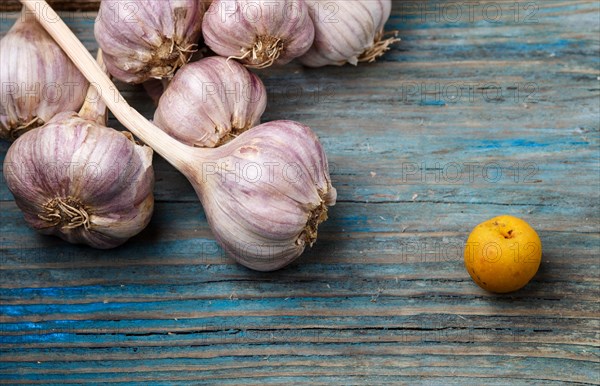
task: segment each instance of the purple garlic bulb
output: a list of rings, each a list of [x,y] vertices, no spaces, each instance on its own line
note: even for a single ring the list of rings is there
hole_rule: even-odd
[[[264,68],[274,65],[283,65],[304,54],[312,45],[314,37],[314,26],[309,14],[306,0],[214,0],[206,13],[203,23],[203,34],[205,42],[211,50],[222,56],[236,59],[247,66],[257,68]]]
[[[172,77],[179,68],[187,63],[195,49],[200,36],[203,16],[210,2],[206,0],[102,0],[94,31],[97,42],[104,53],[104,59],[111,75],[124,82],[138,84],[153,78],[159,79]]]
[[[27,131],[43,125],[60,112],[78,110],[83,104],[88,86],[88,82],[48,33],[35,20],[33,16],[24,10],[9,31],[0,41],[0,139],[13,140]]]
[[[173,137],[186,144],[198,147],[213,147],[222,145],[243,132],[259,124],[267,102],[266,90],[261,80],[236,61],[229,61],[221,57],[209,57],[185,66],[175,76],[160,99],[154,118],[155,124]]]
[[[310,14],[315,26],[315,36],[314,43],[308,52],[299,58],[300,63],[310,67],[319,67],[329,65],[336,65],[340,66],[349,63],[356,66],[359,62],[372,62],[389,50],[390,45],[400,40],[394,37],[385,38],[384,27],[390,16],[392,5],[392,0],[375,0],[355,1],[333,0],[312,0],[310,8]]]
[[[58,115],[42,127],[28,132],[15,141],[9,149],[4,162],[4,171],[7,184],[30,227],[43,234],[57,236],[71,243],[83,244],[102,249],[112,248],[122,244],[145,228],[152,215],[154,203],[153,193],[154,175],[152,167],[152,148],[135,144],[131,136],[108,128],[86,119],[73,112],[66,112]]]
[[[318,225],[327,219],[328,207],[336,203],[336,191],[331,183],[326,156],[317,137],[308,127],[292,121],[275,121],[263,124],[243,133],[234,140],[217,149],[196,149],[196,161],[183,170],[194,186],[202,202],[209,223],[218,242],[239,263],[254,270],[271,271],[284,267],[300,256],[307,245],[311,247],[317,238]]]

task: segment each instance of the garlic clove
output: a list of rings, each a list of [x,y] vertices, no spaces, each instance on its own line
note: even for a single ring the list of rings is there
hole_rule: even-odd
[[[102,0],[94,29],[96,39],[105,56],[106,65],[109,71],[115,78],[128,83],[142,83],[153,78],[159,79],[172,77],[179,68],[188,62],[192,54],[196,49],[198,40],[201,34],[202,19],[210,2],[206,0],[178,0],[168,1],[146,0]]]
[[[37,23],[32,15],[24,10],[10,30],[0,41],[0,93],[0,139],[13,140],[27,131],[43,125],[59,112],[77,110],[83,105],[88,82],[66,55],[42,27]]]
[[[5,178],[18,206],[22,210],[27,223],[42,234],[55,235],[71,243],[86,244],[101,249],[116,247],[144,229],[151,217],[154,203],[152,191],[154,180],[152,165],[152,149],[134,144],[126,135],[80,117],[77,113],[67,112],[57,115],[43,127],[31,131],[20,137],[9,149],[4,162]]]
[[[231,142],[215,150],[214,161],[201,161],[202,173],[191,172],[190,176],[203,203],[207,217],[215,236],[224,249],[238,262],[254,270],[269,271],[284,267],[301,255],[307,245],[311,247],[316,240],[319,224],[327,219],[327,208],[335,204],[336,191],[331,184],[326,157],[317,137],[308,127],[292,121],[275,121],[260,125],[244,133]]]
[[[205,42],[211,49],[219,55],[238,60],[249,67],[258,68],[264,68],[274,65],[283,65],[304,54],[312,45],[315,33],[313,23],[310,17],[306,0],[282,0],[278,1],[262,0],[214,0],[206,13],[203,23],[203,34]]]
[[[387,51],[390,45],[400,40],[395,37],[396,32],[391,33],[393,37],[385,38],[384,27],[391,14],[392,0],[347,1],[337,0],[314,0],[309,8],[309,12],[315,27],[315,38],[312,46],[299,60],[303,65],[311,67],[319,67],[329,65],[341,66],[347,63],[356,65],[360,62],[373,62]]]
[[[209,57],[185,66],[175,76],[160,99],[154,118],[155,124],[173,137],[186,144],[198,147],[211,147],[220,146],[250,128],[258,125],[266,107],[267,99],[266,89],[260,79],[237,62],[220,57]]]

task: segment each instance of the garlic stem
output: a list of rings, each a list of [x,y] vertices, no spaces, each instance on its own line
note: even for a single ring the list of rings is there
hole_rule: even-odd
[[[174,166],[180,170],[198,157],[192,157],[193,148],[179,142],[155,126],[128,104],[109,77],[102,70],[96,61],[63,21],[45,0],[20,0],[22,3],[63,50],[81,72],[97,90],[108,107],[119,121],[135,135],[147,144]]]
[[[84,103],[79,112],[79,116],[83,118],[99,124],[103,126],[107,126],[107,108],[98,91],[94,86],[90,84],[85,99]],[[102,69],[104,73],[108,74],[108,71],[103,60],[103,56],[100,48],[98,51],[96,60],[98,64]]]

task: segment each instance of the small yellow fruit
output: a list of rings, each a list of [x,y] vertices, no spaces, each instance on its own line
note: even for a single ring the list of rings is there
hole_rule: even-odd
[[[464,252],[464,260],[465,266],[472,279],[482,288],[491,292],[504,293],[515,291],[526,285],[535,275],[541,262],[542,250],[541,240],[535,231],[527,222],[513,216],[503,215],[491,219],[476,226],[471,233],[467,241]]]

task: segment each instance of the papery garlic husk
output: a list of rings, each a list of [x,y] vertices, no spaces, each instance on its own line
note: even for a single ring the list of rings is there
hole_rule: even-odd
[[[135,145],[131,136],[108,128],[84,118],[73,112],[66,112],[57,115],[44,126],[28,132],[15,141],[9,149],[4,162],[4,173],[7,184],[28,225],[42,234],[57,236],[71,243],[83,244],[102,249],[116,247],[144,229],[150,220],[154,205],[153,190],[154,178],[151,147]]]
[[[77,110],[83,105],[88,86],[88,82],[67,56],[44,29],[37,23],[31,14],[24,10],[10,30],[0,41],[0,139],[13,140],[27,131],[45,124],[59,112]]]
[[[173,137],[186,144],[198,147],[213,147],[222,145],[243,132],[259,124],[267,103],[267,92],[262,82],[257,76],[235,61],[229,61],[222,57],[210,57],[186,65],[175,76],[160,99],[154,118],[155,124]]]
[[[105,60],[108,70],[115,78],[124,82],[138,84],[152,78],[160,79],[172,77],[179,67],[185,65],[196,48],[200,36],[203,16],[211,1],[205,0],[102,0],[94,29],[96,39],[105,56]]]
[[[308,7],[305,0],[214,0],[206,13],[203,23],[203,32],[204,40],[208,47],[219,55],[236,59],[247,66],[255,68],[265,68],[274,64],[279,65],[285,64],[307,52],[313,42],[314,36],[314,26],[308,12]]]
[[[183,170],[193,183],[202,202],[209,223],[218,242],[237,262],[251,269],[262,271],[271,271],[284,267],[301,255],[307,245],[311,246],[316,241],[319,224],[327,219],[328,207],[334,205],[336,200],[336,190],[331,184],[326,156],[317,137],[308,127],[292,121],[273,121],[256,127],[242,134],[234,140],[223,146],[212,150],[209,161],[198,148],[199,159],[194,168],[201,168],[201,174],[197,169]]]
[[[363,0],[355,1],[333,0],[315,0],[310,3],[309,11],[315,27],[315,35],[314,44],[307,53],[299,58],[300,63],[310,67],[319,67],[329,65],[336,65],[340,66],[349,63],[356,66],[359,62],[372,62],[389,50],[390,45],[398,41],[395,36],[395,32],[390,33],[391,37],[385,37],[384,27],[390,16],[392,5],[392,0]]]

